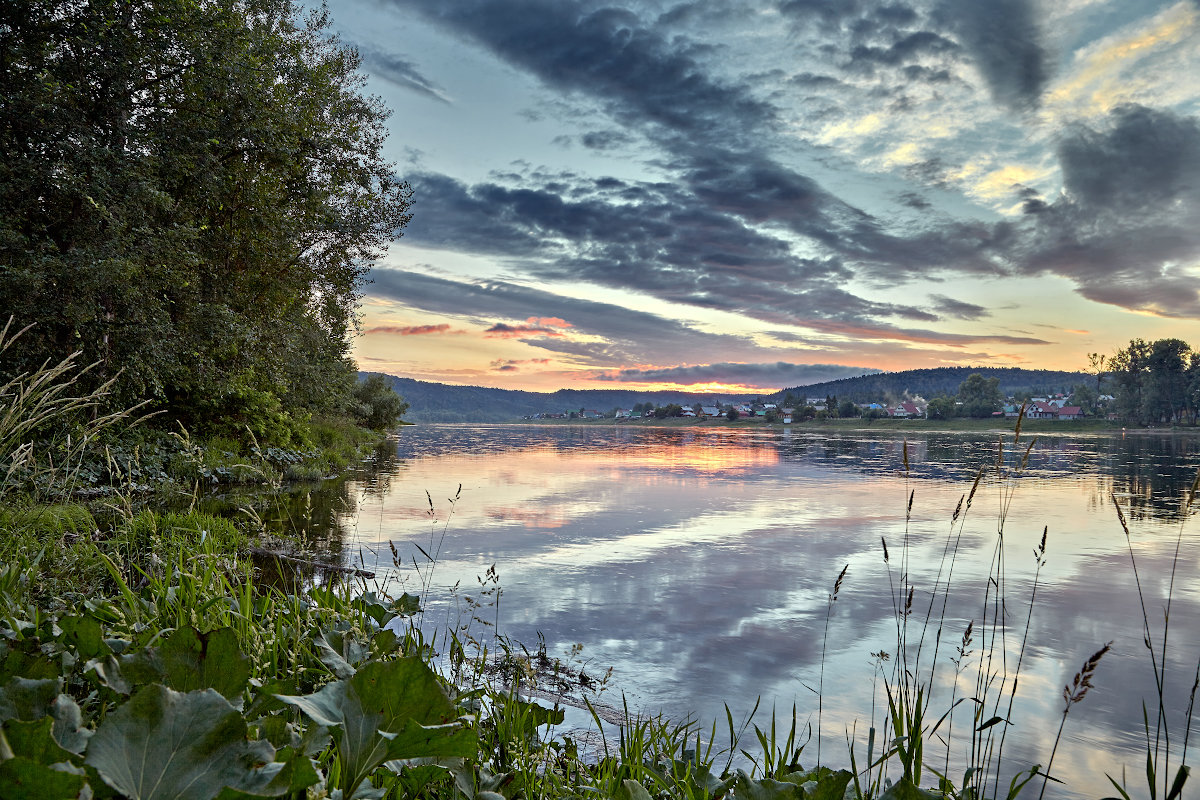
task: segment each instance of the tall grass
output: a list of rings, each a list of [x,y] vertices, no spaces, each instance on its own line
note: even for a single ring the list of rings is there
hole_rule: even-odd
[[[81,353],[76,351],[55,363],[48,360],[35,370],[17,373],[0,385],[0,501],[18,489],[67,496],[76,484],[76,475],[85,451],[105,429],[122,422],[131,422],[143,403],[128,409],[106,413],[102,410],[115,381],[114,377],[91,391],[78,390],[81,380],[99,364],[81,365],[78,360]],[[16,329],[11,316],[0,330],[0,358],[32,325]]]

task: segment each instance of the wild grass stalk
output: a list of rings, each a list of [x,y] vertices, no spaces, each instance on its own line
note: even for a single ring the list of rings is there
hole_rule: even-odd
[[[1146,773],[1147,788],[1152,799],[1159,797],[1161,777],[1161,796],[1173,799],[1181,794],[1190,773],[1186,760],[1197,690],[1200,686],[1200,658],[1197,665],[1184,716],[1183,742],[1175,774],[1171,775],[1172,739],[1171,725],[1167,709],[1167,676],[1172,604],[1181,553],[1184,528],[1200,487],[1200,470],[1198,470],[1181,503],[1180,520],[1175,539],[1162,618],[1161,639],[1156,643],[1148,612],[1144,586],[1138,565],[1128,521],[1115,494],[1109,493],[1126,541],[1143,621],[1143,643],[1149,656],[1155,683],[1156,709],[1153,736],[1150,730],[1149,714],[1143,701],[1143,714],[1146,743]],[[1123,797],[1129,798],[1127,786],[1108,775],[1109,780]]]

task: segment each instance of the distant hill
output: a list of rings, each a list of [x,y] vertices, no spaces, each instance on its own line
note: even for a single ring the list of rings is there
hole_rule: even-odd
[[[988,378],[998,378],[1000,391],[1007,395],[1025,392],[1036,395],[1070,391],[1077,383],[1095,383],[1095,376],[1082,372],[1075,372],[987,367],[944,367],[874,374],[842,379],[782,390],[772,397],[783,397],[789,392],[797,397],[813,398],[834,395],[840,401],[849,400],[856,403],[898,401],[906,396],[918,396],[928,399],[941,395],[953,396],[960,385],[970,374],[979,373]]]
[[[782,398],[789,392],[798,398],[836,396],[840,400],[850,400],[857,403],[896,401],[918,395],[928,399],[944,394],[952,395],[970,374],[978,372],[989,378],[999,377],[1001,391],[1008,395],[1023,391],[1038,394],[1070,391],[1074,385],[1096,380],[1086,373],[985,367],[954,367],[873,374],[798,387],[759,395],[715,395],[668,391],[650,392],[619,389],[585,390],[564,389],[546,393],[446,384],[384,375],[411,406],[404,419],[413,422],[508,422],[541,413],[562,413],[586,409],[604,412],[648,402],[660,405],[675,403],[689,407],[698,402],[705,405],[747,401],[756,398]]]
[[[385,374],[395,389],[411,406],[403,419],[413,422],[509,422],[540,413],[562,413],[584,409],[608,412],[615,408],[630,408],[635,404],[649,402],[659,405],[674,403],[685,405],[721,403],[751,399],[751,396],[692,394],[677,391],[657,392],[633,391],[621,389],[603,390],[561,390],[551,393],[543,393],[427,382]]]

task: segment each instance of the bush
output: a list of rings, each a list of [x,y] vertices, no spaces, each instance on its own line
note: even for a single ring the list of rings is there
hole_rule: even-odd
[[[387,379],[383,375],[373,374],[357,384],[353,390],[354,404],[353,413],[359,424],[376,431],[386,430],[394,426],[409,407],[400,395],[396,393]]]

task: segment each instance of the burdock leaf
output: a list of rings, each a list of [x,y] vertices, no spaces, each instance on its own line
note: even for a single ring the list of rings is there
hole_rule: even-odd
[[[341,787],[344,797],[352,797],[367,776],[386,761],[406,758],[471,756],[477,752],[478,743],[472,730],[455,724],[456,711],[434,674],[424,662],[414,657],[383,662],[373,661],[366,663],[349,679],[334,682],[307,696],[279,696],[280,700],[299,708],[316,723],[332,729],[341,764]]]
[[[54,769],[23,757],[17,756],[0,763],[0,796],[8,800],[76,800],[84,786],[85,778],[81,775]]]
[[[9,745],[14,756],[28,759],[32,762],[46,766],[70,761],[73,754],[61,747],[52,734],[53,720],[47,716],[35,721],[7,720],[2,726],[3,734]]]
[[[222,628],[201,634],[190,626],[175,631],[158,651],[165,674],[165,683],[176,691],[185,692],[201,689],[212,688],[228,699],[239,697],[248,683],[251,673],[248,659],[242,653],[233,628]]]
[[[225,786],[253,794],[278,794],[270,784],[284,765],[273,762],[275,751],[266,741],[247,741],[247,725],[239,712],[213,688],[181,694],[156,683],[145,687],[104,719],[88,747],[86,763],[95,768],[107,784],[133,800],[212,800]]]
[[[0,721],[15,719],[29,721],[39,719],[49,713],[60,691],[61,680],[56,678],[35,680],[18,677],[12,677],[0,689]]]

